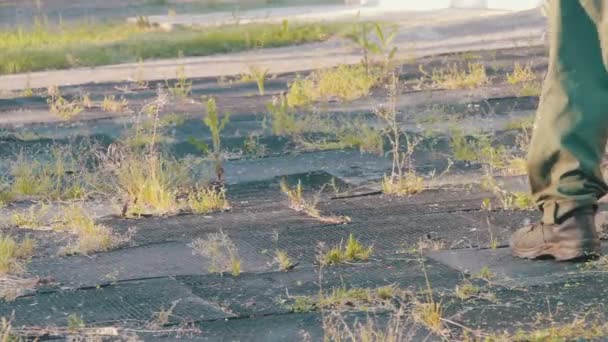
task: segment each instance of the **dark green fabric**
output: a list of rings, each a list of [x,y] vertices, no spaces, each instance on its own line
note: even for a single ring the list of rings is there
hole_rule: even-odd
[[[600,170],[600,163],[604,153],[608,130],[608,34],[606,30],[606,18],[607,0],[555,0],[550,2],[549,15],[551,42],[548,73],[544,84],[528,158],[528,170],[532,192],[544,213],[543,222],[549,224],[556,222],[578,208],[596,205],[598,199],[608,191]]]

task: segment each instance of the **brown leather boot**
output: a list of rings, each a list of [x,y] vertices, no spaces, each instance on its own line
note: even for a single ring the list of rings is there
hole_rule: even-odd
[[[537,224],[532,226],[521,228],[512,235],[510,243],[513,254],[518,257],[532,259],[547,256],[554,257],[556,260],[563,261],[596,256],[600,254],[600,241],[596,230],[595,221],[595,214],[587,211],[578,213],[566,219],[558,224]]]

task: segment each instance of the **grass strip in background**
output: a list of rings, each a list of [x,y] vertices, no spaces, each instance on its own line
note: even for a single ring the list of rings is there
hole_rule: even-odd
[[[55,28],[38,21],[31,30],[20,28],[8,31],[0,31],[0,74],[11,74],[53,69],[64,69],[74,67],[96,66],[182,56],[202,56],[220,53],[227,53],[259,48],[293,45],[326,40],[333,35],[345,32],[353,25],[348,23],[312,23],[290,24],[285,20],[282,24],[257,24],[235,25],[207,28],[177,28],[169,32],[153,27],[146,22],[138,24],[82,24]]]

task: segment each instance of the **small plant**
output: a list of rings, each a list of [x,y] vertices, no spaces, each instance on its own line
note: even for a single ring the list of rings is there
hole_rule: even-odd
[[[443,317],[443,308],[441,303],[429,302],[423,302],[421,303],[417,303],[414,309],[413,313],[415,320],[422,324],[430,330],[437,333],[441,333],[444,328],[442,319]]]
[[[80,100],[68,100],[62,96],[60,91],[58,87],[54,86],[49,91],[50,96],[47,100],[49,107],[50,112],[60,117],[61,119],[66,120],[70,119],[81,113],[84,109],[82,105]]]
[[[411,137],[403,132],[400,122],[400,114],[397,110],[397,98],[399,82],[394,72],[391,76],[391,81],[389,85],[389,103],[388,108],[380,108],[374,113],[386,123],[385,134],[388,138],[392,147],[390,152],[392,157],[391,175],[383,177],[382,188],[384,193],[396,195],[409,195],[418,193],[424,190],[424,179],[416,174],[413,157],[415,150],[421,139],[415,137]],[[405,141],[406,151],[401,152],[401,145],[402,137]]]
[[[231,274],[235,277],[240,275],[241,271],[241,262],[238,258],[236,259],[231,259]]]
[[[527,64],[523,66],[518,62],[515,62],[513,73],[508,73],[506,77],[507,77],[507,83],[511,85],[515,85],[529,82],[535,80],[536,76],[532,70],[531,65]]]
[[[313,80],[309,78],[302,78],[298,75],[294,81],[288,86],[290,88],[286,96],[285,94],[285,105],[289,108],[293,108],[307,106],[314,102],[319,97],[317,88]],[[279,102],[274,100],[273,102]]]
[[[273,100],[266,105],[269,114],[272,122],[272,130],[273,134],[282,136],[297,133],[295,113],[292,111],[288,102],[290,98],[282,95],[273,97]]]
[[[395,286],[384,286],[376,289],[376,293],[379,299],[386,300],[392,299],[395,295]]]
[[[499,240],[492,236],[490,238],[490,242],[489,247],[493,250],[497,249],[499,246]]]
[[[523,175],[527,174],[527,160],[523,158],[519,157],[514,157],[508,161],[508,165],[505,168],[503,172],[507,175]]]
[[[208,234],[206,239],[199,238],[193,241],[189,246],[193,249],[193,253],[210,258],[209,272],[222,274],[228,270],[230,270],[233,276],[238,276],[241,272],[241,263],[236,246],[228,236],[224,232],[220,230],[219,233]]]
[[[223,160],[221,144],[221,133],[229,122],[230,120],[230,114],[226,112],[221,120],[220,120],[215,99],[210,97],[207,101],[207,114],[203,121],[206,126],[210,129],[212,137],[212,151],[204,141],[191,138],[189,139],[190,143],[196,146],[205,154],[209,154],[211,155],[215,165],[215,171],[217,179],[222,184],[224,180]]]
[[[249,69],[249,76],[250,78],[255,80],[257,84],[260,96],[264,96],[265,94],[265,80],[268,73],[268,69],[262,69],[255,66],[250,66]]]
[[[466,137],[459,129],[453,129],[451,137],[450,143],[455,159],[467,162],[476,162],[481,163],[492,175],[495,170],[507,175],[516,175],[525,174],[527,169],[526,160],[502,146],[494,147],[488,135],[484,135],[480,134],[473,137]],[[528,143],[527,136],[527,131],[524,131],[515,138],[523,151],[528,149],[524,144]]]
[[[345,260],[344,255],[342,251],[342,247],[338,246],[331,249],[325,254],[322,260],[322,264],[329,265],[342,263]]]
[[[333,288],[331,292],[326,294],[321,293],[317,301],[317,307],[322,309],[327,308],[336,308],[343,307],[347,305],[352,306],[356,303],[371,303],[373,299],[372,293],[370,289],[360,288],[353,288],[340,287],[336,288]]]
[[[417,245],[410,250],[411,253],[416,253],[421,254],[426,251],[437,251],[445,249],[445,242],[440,239],[430,237],[420,238],[416,244]]]
[[[89,228],[79,230],[77,240],[69,245],[60,250],[59,255],[73,255],[75,254],[88,255],[98,252],[101,252],[109,250],[119,242],[123,240],[114,235],[111,229],[105,226],[98,225],[100,226],[88,227]]]
[[[364,22],[357,22],[354,26],[352,32],[345,36],[356,44],[361,49],[363,54],[361,62],[368,71],[370,68],[370,55],[379,52],[379,48],[376,43],[375,43],[369,39],[370,34],[369,34],[373,24]]]
[[[35,241],[27,237],[20,242],[15,241],[10,235],[6,235],[0,234],[0,275],[21,273],[25,271],[25,266],[33,253],[35,245]]]
[[[596,259],[590,260],[581,265],[581,270],[586,271],[596,271],[607,272],[608,270],[608,256],[604,255],[602,256],[601,256]]]
[[[155,113],[146,113],[150,120],[143,120],[140,113],[135,126],[130,129],[124,138],[123,145],[135,150],[141,149],[146,147],[150,150],[154,150],[154,146],[163,142],[167,142],[171,140],[170,133],[172,129],[180,125],[184,124],[185,120],[182,114],[172,113],[165,115],[161,118],[157,117]],[[153,112],[153,107],[149,107]]]
[[[531,65],[527,64],[523,66],[519,63],[516,62],[514,68],[513,73],[507,74],[507,83],[515,88],[518,96],[539,96],[541,92],[542,88],[542,84],[538,81],[536,76],[532,70]]]
[[[366,311],[377,308],[386,308],[392,299],[396,298],[400,299],[396,292],[395,286],[385,286],[374,289],[370,288],[363,288],[355,287],[349,288],[342,286],[333,288],[328,292],[321,291],[315,296],[302,296],[294,297],[291,309],[294,312],[307,312],[317,310],[327,310],[340,311],[346,309],[359,308],[364,308]]]
[[[250,134],[245,141],[243,147],[243,153],[256,158],[260,158],[266,156],[267,152],[267,148],[266,145],[260,143],[259,136],[254,134]]]
[[[481,56],[472,52],[468,51],[470,52],[465,52],[458,54],[459,59],[466,61],[476,60],[481,58]]]
[[[321,139],[309,139],[301,135],[294,135],[293,139],[301,150],[340,150],[345,149],[358,148],[361,153],[365,152],[380,155],[384,155],[384,132],[380,129],[371,126],[361,118],[344,120],[325,117],[318,115],[309,115],[296,122],[296,130],[301,133],[306,132],[320,133],[329,135],[330,137],[323,136]]]
[[[286,105],[291,108],[307,106],[316,101],[338,99],[344,101],[351,101],[368,95],[370,91],[379,81],[378,77],[367,72],[364,66],[360,65],[341,65],[337,67],[319,70],[314,72],[304,79],[298,77],[289,86],[289,90],[286,96]]]
[[[486,74],[486,70],[484,65],[480,63],[468,63],[466,70],[462,70],[455,64],[450,65],[446,70],[442,70],[440,71],[434,70],[431,78],[435,87],[453,90],[456,89],[473,89],[484,85],[488,83],[488,78]]]
[[[179,66],[176,70],[176,80],[172,87],[167,80],[166,84],[170,94],[174,96],[182,99],[186,99],[191,93],[192,89],[192,82],[186,77],[185,70],[184,66]]]
[[[128,144],[112,144],[106,153],[100,157],[105,171],[110,173],[112,185],[122,197],[123,205],[121,213],[124,216],[139,216],[143,214],[162,215],[179,211],[180,205],[177,199],[178,189],[185,188],[190,185],[190,161],[170,158],[157,151],[157,146],[159,131],[162,122],[159,117],[161,110],[168,101],[167,94],[159,90],[157,98],[143,107],[138,114],[135,140],[141,140],[144,136],[146,143],[142,146],[133,147]],[[152,119],[152,125],[148,127],[141,122],[143,115]]]
[[[0,320],[0,341],[3,342],[20,342],[25,341],[12,333],[12,319],[14,318],[8,319],[4,317],[3,316]]]
[[[316,303],[313,298],[306,296],[299,296],[294,298],[294,302],[291,306],[291,310],[296,313],[304,313],[313,311],[317,309]]]
[[[5,184],[1,185],[0,186],[0,207],[2,207],[6,205],[14,200],[14,194],[8,189],[6,188],[9,187]]]
[[[279,270],[284,272],[288,271],[292,269],[296,266],[292,261],[288,254],[284,251],[278,250],[276,250],[274,259],[275,263],[279,265]]]
[[[478,275],[476,276],[480,279],[482,279],[488,281],[488,282],[492,280],[496,275],[496,274],[491,271],[487,266],[484,266],[480,271]]]
[[[336,127],[336,142],[330,142],[312,143],[315,147],[322,150],[333,149],[358,148],[361,153],[372,153],[378,155],[384,155],[384,133],[382,130],[369,127],[366,123],[359,120],[356,121],[346,127]],[[327,123],[331,133],[332,127]]]
[[[525,83],[519,88],[519,89],[516,94],[521,97],[537,97],[541,95],[542,91],[542,83],[538,81],[533,81]]]
[[[145,213],[160,214],[172,213],[178,211],[178,204],[176,200],[176,189],[175,185],[180,183],[182,179],[186,178],[184,165],[166,159],[159,155],[155,155],[143,156],[132,153],[119,164],[119,168],[116,170],[117,184],[122,191],[126,196],[128,202],[124,205],[128,210],[123,210],[123,214],[138,216]]]
[[[78,240],[61,249],[60,254],[65,255],[78,254],[85,255],[89,255],[96,252],[106,251],[128,239],[128,237],[122,237],[114,234],[111,228],[102,225],[96,224],[95,220],[78,204],[74,203],[64,208],[56,218],[57,223],[54,225],[54,229],[62,231],[67,231],[76,235]]]
[[[423,178],[418,176],[413,172],[406,172],[401,178],[393,179],[388,176],[384,176],[382,183],[382,191],[386,194],[399,196],[412,195],[420,193],[424,190],[425,182]]]
[[[337,98],[346,101],[354,100],[368,95],[371,89],[378,81],[377,77],[366,72],[365,68],[357,65],[353,66],[349,65],[341,65],[337,67],[314,72],[312,78],[318,90],[318,99],[326,99]]]
[[[344,224],[350,222],[350,218],[341,216],[324,216],[317,208],[318,200],[318,196],[312,201],[308,201],[304,199],[301,181],[299,181],[295,188],[291,189],[287,184],[287,182],[283,179],[280,183],[280,190],[288,197],[289,203],[289,207],[294,210],[305,214],[326,223],[335,224]],[[322,192],[322,188],[320,192]]]
[[[17,227],[21,228],[25,228],[36,229],[41,228],[45,226],[44,218],[48,214],[50,210],[49,206],[43,203],[44,204],[30,206],[26,211],[19,213],[13,213],[10,218],[11,224]]]
[[[371,71],[371,55],[381,55],[383,60],[383,67],[385,72],[387,72],[394,57],[397,51],[397,47],[392,45],[392,43],[398,31],[394,26],[389,32],[380,23],[358,22],[354,27],[353,31],[349,34],[346,37],[355,43],[362,51],[363,55],[361,63],[369,74]],[[371,30],[375,33],[375,40],[369,40]]]
[[[407,325],[408,319],[402,307],[391,314],[388,324],[379,324],[369,317],[366,322],[358,322],[353,325],[346,320],[340,312],[334,311],[327,314],[323,315],[323,321],[324,341],[341,341],[364,342],[390,342],[411,341],[412,337],[410,332],[413,328]]]
[[[322,265],[332,265],[354,261],[367,261],[373,252],[373,246],[366,247],[356,240],[353,234],[350,234],[346,246],[343,247],[342,242],[328,251],[323,257],[321,261]]]
[[[390,27],[388,32],[387,28],[378,23],[375,23],[374,28],[375,33],[378,41],[378,48],[379,54],[383,55],[383,64],[384,74],[388,74],[392,66],[393,61],[397,51],[397,46],[393,46],[393,42],[398,32],[398,28],[394,26]]]
[[[360,153],[361,152],[373,153],[379,155],[384,155],[384,142],[383,135],[381,131],[364,125],[361,125],[359,130],[357,134],[359,141],[355,146],[359,146]]]
[[[89,109],[93,107],[93,103],[88,93],[85,93],[81,95],[81,102],[84,107]]]
[[[280,183],[280,187],[282,192],[287,195],[289,202],[289,207],[297,211],[304,211],[307,205],[303,197],[303,188],[300,180],[294,189],[290,189],[285,180],[283,179]]]
[[[79,316],[75,314],[69,314],[67,318],[67,327],[69,331],[73,333],[81,329],[85,328],[85,324],[81,316]]]
[[[32,158],[25,157],[23,154],[19,154],[16,160],[11,163],[12,184],[10,184],[9,198],[13,197],[33,199],[71,199],[83,197],[85,194],[85,184],[84,179],[88,172],[82,165],[87,157],[77,155],[59,148],[52,148],[51,154],[53,158],[51,162],[41,162]]]
[[[194,191],[190,193],[187,200],[189,209],[196,214],[207,214],[214,211],[221,210],[226,210],[230,207],[225,194],[225,189],[218,190],[211,188]]]
[[[604,339],[608,332],[608,324],[599,320],[594,320],[590,322],[584,318],[578,318],[569,323],[552,324],[550,327],[534,329],[530,331],[525,331],[520,329],[512,335],[506,333],[502,335],[488,337],[487,339],[492,342],[497,341],[530,342],[528,341],[538,342],[545,341],[549,342],[576,341],[592,341]]]
[[[536,208],[536,204],[533,197],[531,193],[529,192],[516,191],[511,193],[513,197],[513,201],[515,208],[522,210],[528,210]]]
[[[456,286],[455,293],[458,298],[462,300],[467,300],[477,295],[481,292],[481,289],[477,286],[476,286],[469,282],[464,282],[463,284]]]
[[[50,192],[54,185],[54,181],[50,170],[39,163],[40,162],[26,160],[21,154],[11,167],[11,172],[13,177],[13,181],[11,189],[11,193],[16,195],[31,196],[38,196]]]
[[[174,316],[173,312],[179,301],[174,301],[171,306],[167,309],[162,308],[157,312],[154,313],[153,317],[152,322],[149,323],[149,327],[155,329],[159,329],[166,326],[170,323],[170,317]]]
[[[358,240],[356,240],[353,234],[350,234],[344,253],[345,259],[348,260],[367,260],[371,255],[373,251],[373,246],[368,247],[364,247]]]
[[[476,161],[478,159],[478,155],[479,147],[477,141],[469,139],[462,130],[458,129],[451,129],[450,145],[455,159],[468,162]]]
[[[492,200],[489,198],[485,198],[482,200],[481,209],[484,211],[488,211],[486,212],[492,211]]]
[[[535,209],[536,203],[531,193],[527,192],[519,192],[521,191],[511,192],[506,190],[501,187],[495,178],[492,173],[491,168],[487,168],[485,176],[482,183],[483,187],[494,194],[499,201],[504,210],[514,210],[512,209],[526,210]]]
[[[128,102],[126,99],[122,98],[120,100],[116,100],[114,95],[110,95],[104,97],[101,108],[104,112],[119,113],[123,113],[127,111],[128,109]]]
[[[425,279],[427,296],[425,301],[416,301],[413,310],[413,316],[415,320],[423,325],[433,332],[439,335],[445,335],[445,328],[443,322],[443,308],[442,303],[436,302],[433,296],[433,292],[424,263],[424,261],[420,260]]]

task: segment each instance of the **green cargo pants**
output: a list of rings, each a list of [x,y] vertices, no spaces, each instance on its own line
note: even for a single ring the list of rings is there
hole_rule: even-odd
[[[604,181],[600,169],[600,164],[604,154],[608,130],[608,0],[551,0],[548,13],[551,39],[548,70],[541,96],[528,158],[529,179],[533,195],[543,212],[543,224],[554,224],[576,209],[597,205],[597,200],[608,192],[608,187]]]

